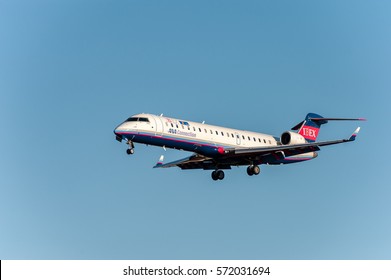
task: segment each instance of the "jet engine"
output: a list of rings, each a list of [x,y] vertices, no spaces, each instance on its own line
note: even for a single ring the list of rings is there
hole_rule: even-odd
[[[297,133],[289,131],[283,132],[280,138],[280,142],[284,145],[288,145],[301,144],[307,143],[304,137],[301,135]]]

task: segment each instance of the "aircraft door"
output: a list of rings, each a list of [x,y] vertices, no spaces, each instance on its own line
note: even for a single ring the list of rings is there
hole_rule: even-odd
[[[155,135],[162,135],[163,133],[163,123],[162,118],[157,116],[153,116],[153,117],[155,124]]]
[[[236,143],[237,145],[241,145],[241,139],[239,133],[235,132]]]

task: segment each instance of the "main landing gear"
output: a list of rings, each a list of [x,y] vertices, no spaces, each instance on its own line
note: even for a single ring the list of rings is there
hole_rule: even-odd
[[[213,171],[211,175],[213,180],[223,180],[225,176],[224,171],[222,170],[217,170]]]
[[[254,175],[258,175],[260,172],[260,167],[257,165],[252,165],[248,166],[247,170],[247,174],[250,176]]]
[[[129,147],[126,151],[127,154],[129,155],[134,154],[134,145],[132,141],[128,141],[127,143],[129,146]]]
[[[212,179],[216,181],[219,180],[223,180],[225,176],[224,171],[219,169],[216,170],[211,173],[211,175]],[[247,174],[250,176],[256,175],[260,174],[260,167],[257,165],[249,165],[247,169]]]

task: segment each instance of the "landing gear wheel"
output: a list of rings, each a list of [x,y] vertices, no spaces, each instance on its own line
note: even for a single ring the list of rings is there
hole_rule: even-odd
[[[258,175],[260,173],[260,169],[258,165],[252,165],[248,166],[247,170],[247,174],[250,176],[254,175]]]
[[[218,180],[217,173],[216,171],[213,171],[211,174],[213,180],[216,180],[214,181]]]
[[[252,166],[248,166],[247,170],[247,174],[250,176],[254,175],[252,168]]]
[[[258,165],[254,165],[252,168],[253,173],[254,175],[258,175],[260,172],[260,167]]]
[[[213,180],[223,180],[225,176],[224,172],[221,170],[217,170],[213,171],[211,175]]]
[[[128,155],[134,154],[134,145],[132,141],[128,140],[127,143],[129,146],[129,147],[126,151]]]
[[[222,170],[218,170],[217,172],[217,176],[219,180],[223,180],[225,176],[224,172]]]

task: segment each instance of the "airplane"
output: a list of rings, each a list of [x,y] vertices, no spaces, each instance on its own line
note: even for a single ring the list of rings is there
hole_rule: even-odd
[[[231,169],[232,166],[247,166],[247,174],[251,176],[260,174],[260,164],[275,165],[288,164],[301,162],[317,158],[320,147],[354,141],[361,127],[358,127],[349,138],[329,141],[316,142],[321,126],[331,121],[365,121],[365,118],[326,118],[314,113],[308,113],[303,121],[292,127],[290,131],[285,131],[278,137],[266,134],[206,124],[168,117],[142,113],[131,116],[114,129],[116,140],[120,142],[125,141],[128,146],[126,151],[129,155],[134,153],[134,143],[138,143],[168,148],[192,152],[193,154],[185,158],[168,163],[163,163],[164,158],[163,154],[154,168],[161,168],[178,167],[184,170],[194,169],[213,170],[211,174],[213,180],[223,180],[225,175],[223,170]]]

